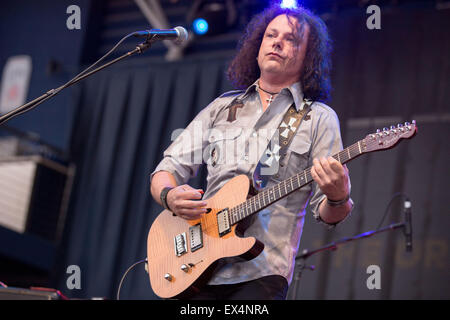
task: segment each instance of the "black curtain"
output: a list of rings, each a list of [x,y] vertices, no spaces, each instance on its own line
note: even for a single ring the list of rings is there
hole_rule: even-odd
[[[307,217],[301,247],[312,249],[335,239],[375,229],[387,204],[395,192],[406,192],[413,201],[414,256],[402,256],[400,233],[389,233],[348,245],[334,253],[323,253],[307,261],[318,266],[316,272],[304,271],[297,293],[290,291],[290,298],[318,299],[443,298],[449,298],[449,242],[448,187],[449,169],[446,163],[449,153],[446,140],[449,132],[448,100],[449,96],[450,47],[448,37],[450,14],[448,10],[421,11],[390,12],[383,13],[381,30],[368,30],[365,26],[366,15],[363,11],[340,16],[327,22],[334,40],[333,98],[330,103],[340,117],[345,146],[378,128],[417,117],[419,133],[413,140],[402,142],[396,149],[362,157],[349,165],[353,188],[351,194],[357,206],[348,221],[333,231],[328,231]],[[149,188],[149,175],[160,160],[174,130],[185,127],[197,113],[222,92],[231,89],[224,76],[228,59],[186,60],[182,62],[157,64],[143,60],[134,64],[125,63],[96,75],[78,87],[78,111],[71,149],[77,172],[57,273],[58,286],[67,296],[84,298],[99,296],[114,298],[121,276],[130,265],[146,257],[146,237],[152,222],[162,208],[151,199]],[[151,299],[157,297],[152,293],[144,266],[140,266],[127,275],[121,294],[123,299]],[[382,272],[382,290],[369,291],[366,286],[366,267],[371,264],[380,265]],[[81,270],[81,290],[66,290],[66,267],[77,264]],[[401,221],[401,201],[396,201],[386,222]],[[190,184],[199,187],[203,185],[205,174],[203,169]]]

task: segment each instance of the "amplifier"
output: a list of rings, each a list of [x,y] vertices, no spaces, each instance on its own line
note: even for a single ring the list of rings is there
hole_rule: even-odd
[[[64,223],[67,203],[69,198],[74,169],[38,156],[20,157],[0,160],[0,225],[16,232],[34,234],[52,242],[57,242],[60,238]]]

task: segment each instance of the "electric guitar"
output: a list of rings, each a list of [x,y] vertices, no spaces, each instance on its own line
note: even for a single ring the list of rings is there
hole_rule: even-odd
[[[226,257],[238,257],[250,260],[260,254],[264,247],[263,243],[253,237],[242,237],[244,229],[242,220],[254,214],[300,188],[312,182],[311,167],[273,186],[264,189],[254,196],[247,199],[250,185],[250,181],[246,175],[239,175],[230,180],[212,197],[205,200],[211,211],[201,215],[201,219],[193,220],[187,220],[174,215],[171,211],[167,210],[162,211],[153,223],[149,231],[147,245],[149,278],[153,290],[160,298],[182,298],[200,289],[209,279],[218,261]],[[333,156],[337,160],[343,164],[365,153],[392,148],[398,143],[400,139],[412,138],[417,131],[416,122],[402,124],[392,126],[368,135],[362,139]]]

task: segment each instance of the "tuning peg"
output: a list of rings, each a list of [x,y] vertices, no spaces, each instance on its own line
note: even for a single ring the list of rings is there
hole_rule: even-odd
[[[403,125],[408,126],[411,124],[409,122],[404,122],[406,123]]]
[[[381,131],[382,130],[378,129],[377,128],[376,133],[380,133]]]
[[[388,131],[389,130],[386,126],[385,128],[384,126],[383,131]]]
[[[393,125],[391,125],[390,128],[392,130],[394,130],[396,127]]]
[[[412,124],[415,125],[416,123],[416,121],[414,120],[412,120]]]
[[[397,126],[399,128],[403,127],[403,125],[399,123]]]

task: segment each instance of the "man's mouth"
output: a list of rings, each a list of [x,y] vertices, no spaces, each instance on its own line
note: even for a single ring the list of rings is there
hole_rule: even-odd
[[[272,52],[267,55],[269,56],[273,56],[277,57],[281,59],[282,59],[284,58],[280,55],[274,52]]]

